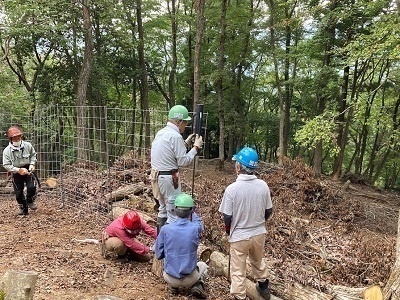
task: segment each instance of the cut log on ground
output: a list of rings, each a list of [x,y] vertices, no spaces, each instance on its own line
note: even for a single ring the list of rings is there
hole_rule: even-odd
[[[124,208],[126,207],[113,206],[111,210],[111,213],[112,219],[116,219],[118,217],[123,215],[127,212],[131,210],[132,209]],[[147,214],[141,211],[137,210],[135,210],[140,216],[142,219],[146,221],[149,225],[154,226],[156,225],[156,221],[154,218]]]
[[[151,269],[152,273],[161,278],[163,277],[163,269],[164,263],[163,265],[164,260],[163,259],[159,260],[155,255],[153,258],[153,262],[152,267]]]
[[[98,300],[123,300],[123,299],[118,297],[107,295],[101,295],[97,296],[93,299]]]
[[[107,200],[109,204],[113,202],[121,201],[122,200],[130,197],[133,195],[137,195],[143,193],[144,189],[146,189],[147,188],[145,184],[143,183],[136,184],[138,183],[122,187],[105,195],[105,199]]]
[[[226,277],[228,276],[228,261],[227,256],[220,252],[216,251],[215,251],[211,253],[210,258],[210,267],[214,271],[215,275],[220,276],[222,275]],[[256,289],[256,284],[252,281],[246,278],[245,282],[246,288],[246,294],[249,299],[254,300],[259,300],[260,296]],[[273,295],[271,295],[271,300],[281,300],[281,298],[279,298]],[[306,300],[315,299],[313,298],[309,298]],[[299,298],[291,298],[294,299],[301,299]]]
[[[0,286],[0,290],[3,290],[5,294],[5,300],[29,300],[33,299],[36,283],[38,277],[37,273],[33,271],[15,270],[8,270],[4,275],[1,282]]]

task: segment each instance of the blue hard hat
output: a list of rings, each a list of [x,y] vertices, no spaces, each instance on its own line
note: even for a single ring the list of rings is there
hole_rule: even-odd
[[[233,160],[235,160],[246,167],[253,169],[257,168],[258,164],[258,156],[257,152],[253,149],[249,147],[243,147],[237,154],[233,155]]]

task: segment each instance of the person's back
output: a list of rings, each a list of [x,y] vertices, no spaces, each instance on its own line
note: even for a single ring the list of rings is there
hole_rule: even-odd
[[[200,239],[200,233],[204,230],[198,215],[194,213],[192,215],[193,220],[191,221],[186,218],[179,218],[176,222],[163,226],[159,234],[164,242],[164,252],[165,258],[164,262],[165,266],[165,271],[169,274],[175,277],[180,278],[190,274],[197,266],[197,251]]]
[[[268,286],[267,269],[263,260],[264,255],[265,235],[266,231],[265,224],[272,212],[272,204],[269,187],[264,181],[259,179],[254,175],[254,171],[257,167],[258,163],[258,154],[253,148],[245,147],[234,156],[237,180],[226,188],[220,205],[219,210],[223,215],[226,233],[229,235],[229,239],[231,286],[230,292],[234,297],[234,299],[246,299],[246,287],[245,283],[246,275],[246,260],[248,257],[252,268],[253,278],[257,280],[256,289],[264,299],[270,299],[270,294]]]
[[[175,222],[162,226],[156,240],[154,250],[158,259],[164,259],[164,269],[163,276],[165,280],[169,285],[172,294],[177,294],[180,287],[191,287],[191,292],[195,297],[203,299],[206,298],[204,287],[204,277],[206,276],[207,266],[204,262],[197,262],[197,251],[200,240],[200,235],[204,228],[201,220],[198,215],[194,212],[194,203],[192,197],[182,192],[174,201],[176,213],[178,218]]]
[[[227,187],[224,194],[224,199],[230,198],[230,201],[222,202],[226,205],[231,206],[232,216],[231,229],[236,229],[231,231],[231,241],[234,241],[243,239],[260,234],[266,233],[265,224],[265,211],[267,208],[267,204],[270,199],[270,191],[267,183],[253,175],[240,174],[237,179],[238,180]]]
[[[187,124],[191,119],[188,114],[188,110],[181,105],[175,105],[170,110],[168,114],[168,121],[166,126],[158,131],[152,143],[151,150],[151,172],[150,177],[154,199],[156,204],[155,207],[158,211],[157,226],[158,232],[166,222],[171,223],[176,221],[177,217],[173,208],[174,204],[174,200],[181,192],[181,183],[179,173],[179,167],[189,165],[193,160],[201,147],[203,143],[201,136],[196,135],[192,149],[187,152],[187,146],[190,146],[192,137],[195,135],[193,133],[184,141],[181,135],[184,131]]]

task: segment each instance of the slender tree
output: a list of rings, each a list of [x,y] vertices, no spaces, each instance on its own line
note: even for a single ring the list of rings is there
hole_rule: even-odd
[[[77,88],[77,156],[78,160],[86,160],[86,132],[87,129],[86,120],[87,92],[89,79],[92,66],[93,54],[93,47],[92,25],[90,12],[91,0],[82,0],[80,3],[82,7],[83,24],[84,40],[85,44],[83,61],[79,76]]]

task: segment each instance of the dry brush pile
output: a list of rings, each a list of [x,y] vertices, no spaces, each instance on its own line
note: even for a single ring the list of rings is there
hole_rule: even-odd
[[[289,284],[295,281],[326,292],[330,285],[342,285],[352,287],[359,287],[375,284],[385,284],[394,261],[396,233],[388,222],[396,224],[396,219],[368,218],[366,213],[372,202],[364,202],[364,197],[355,198],[342,190],[342,184],[313,177],[312,170],[299,160],[286,159],[282,167],[262,163],[257,174],[267,182],[271,190],[274,208],[273,215],[267,223],[266,257],[270,259],[274,273],[271,278]],[[206,225],[205,242],[211,244],[222,252],[225,248],[223,224],[219,216],[218,209],[224,188],[235,179],[225,177],[218,180],[212,179],[204,179],[204,183],[196,189],[201,196],[200,203],[203,220]],[[368,189],[363,186],[361,190]]]
[[[274,206],[273,215],[267,223],[266,257],[270,260],[274,272],[270,278],[287,283],[298,282],[326,292],[330,285],[342,285],[354,287],[360,287],[373,284],[384,284],[388,277],[393,263],[396,238],[396,218],[385,219],[385,213],[378,218],[367,216],[380,199],[368,199],[362,191],[368,187],[363,187],[356,197],[342,190],[342,184],[313,177],[312,170],[299,160],[286,159],[282,167],[261,163],[258,172],[259,177],[265,180],[270,187]],[[64,183],[76,192],[78,181],[80,185],[80,193],[85,195],[85,200],[106,211],[109,203],[104,202],[104,195],[126,185],[138,185],[142,187],[136,194],[123,200],[124,204],[131,208],[143,210],[156,219],[156,214],[151,209],[152,199],[150,183],[148,178],[150,163],[135,159],[134,152],[114,164],[110,170],[106,170],[101,174],[86,174],[81,172],[65,173]],[[198,208],[206,228],[202,242],[213,249],[226,253],[227,245],[221,217],[218,210],[225,187],[236,179],[232,171],[218,171],[215,165],[201,159],[195,180],[194,193]],[[184,179],[183,191],[191,193],[191,170],[181,171]],[[82,180],[76,181],[77,174],[81,174]],[[390,206],[383,205],[383,210]]]

